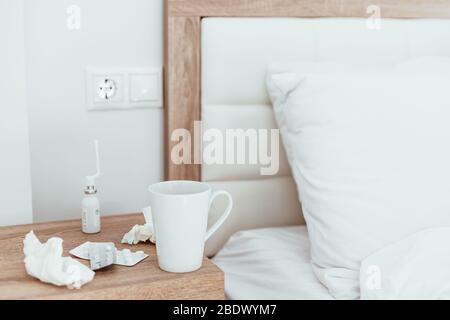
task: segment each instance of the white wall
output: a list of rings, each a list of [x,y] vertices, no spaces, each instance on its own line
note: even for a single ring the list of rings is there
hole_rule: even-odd
[[[30,169],[30,160],[28,134],[28,121],[25,90],[24,30],[23,25],[23,0],[0,0],[0,37],[1,41],[0,56],[0,70],[1,74],[0,81],[0,226],[5,225],[29,223],[32,221],[31,194]]]
[[[26,0],[26,37],[27,83],[30,121],[31,165],[33,196],[34,221],[57,220],[80,217],[80,206],[85,175],[95,173],[95,161],[92,140],[98,137],[100,144],[102,174],[98,181],[102,213],[107,214],[139,211],[148,204],[147,188],[149,184],[162,179],[162,109],[154,109],[119,111],[86,112],[84,67],[88,65],[95,66],[161,66],[163,62],[163,0]],[[81,8],[81,30],[71,31],[66,28],[66,8],[73,3]]]

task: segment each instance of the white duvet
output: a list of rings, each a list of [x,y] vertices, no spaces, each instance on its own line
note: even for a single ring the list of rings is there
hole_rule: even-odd
[[[361,299],[450,299],[450,228],[431,228],[417,233],[385,247],[363,260],[360,272]]]
[[[309,236],[305,226],[284,227],[248,230],[239,232],[232,236],[223,249],[212,260],[225,272],[225,289],[228,299],[334,299],[315,275],[311,265]],[[431,228],[419,232],[386,246],[365,258],[358,273],[360,277],[360,299],[450,299],[450,228]]]
[[[227,299],[267,299],[271,300],[282,299],[308,300],[315,299],[320,300],[333,299],[326,288],[318,281],[313,272],[310,261],[310,244],[306,226],[292,226],[290,227],[280,227],[246,230],[238,232],[231,237],[226,244],[213,259],[214,263],[222,269],[225,275],[225,291]]]

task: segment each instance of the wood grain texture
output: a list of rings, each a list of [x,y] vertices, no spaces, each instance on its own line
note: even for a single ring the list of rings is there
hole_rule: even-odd
[[[194,156],[198,156],[200,149],[199,141],[194,143],[195,138],[193,132],[194,121],[200,120],[200,18],[196,17],[166,17],[165,56],[165,177],[168,180],[178,180],[183,179],[200,181],[200,164],[194,164]],[[188,129],[191,133],[191,164],[175,164],[171,158],[172,147],[177,143],[170,140],[173,131],[181,128]]]
[[[169,16],[175,16],[206,17],[210,16],[221,17],[245,17],[243,16],[254,17],[365,17],[369,15],[366,10],[369,5],[378,5],[381,9],[381,16],[387,18],[450,18],[450,0],[444,0],[335,0],[168,0]]]
[[[223,274],[212,262],[205,258],[201,269],[193,273],[177,274],[164,272],[158,267],[155,246],[149,243],[131,246],[124,244],[120,244],[123,234],[136,224],[140,224],[144,222],[142,214],[135,214],[102,218],[102,233],[91,235],[83,234],[80,230],[80,220],[47,223],[0,228],[0,293],[0,299],[147,299],[224,299]],[[64,255],[69,256],[68,251],[87,241],[100,242],[114,242],[118,249],[128,248],[134,251],[141,250],[150,255],[147,259],[132,267],[114,265],[96,272],[95,279],[78,290],[72,290],[43,283],[31,277],[26,273],[23,261],[23,241],[24,235],[33,229],[41,241],[45,241],[54,236],[58,236],[63,239]],[[87,266],[88,261],[78,260]]]

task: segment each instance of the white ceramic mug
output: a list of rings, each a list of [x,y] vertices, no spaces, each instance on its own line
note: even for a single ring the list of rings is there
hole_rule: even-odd
[[[194,271],[200,268],[202,264],[205,242],[222,224],[231,212],[233,202],[230,194],[224,190],[212,191],[211,187],[205,183],[193,181],[167,181],[154,184],[149,187],[150,199],[158,260],[160,268],[166,271],[178,273]],[[209,211],[213,200],[220,195],[225,195],[228,199],[228,205],[225,211],[211,228],[207,231],[207,223]]]

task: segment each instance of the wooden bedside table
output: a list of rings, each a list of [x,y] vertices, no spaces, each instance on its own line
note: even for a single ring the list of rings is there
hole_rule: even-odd
[[[149,243],[134,245],[121,244],[120,242],[124,234],[136,224],[144,224],[144,219],[142,214],[102,217],[102,230],[99,234],[89,235],[81,233],[81,219],[76,220],[7,227],[0,227],[0,299],[148,299],[224,299],[224,277],[222,271],[205,257],[202,268],[195,272],[182,274],[167,273],[158,268],[155,245]],[[98,242],[114,242],[118,249],[128,248],[133,251],[141,250],[151,256],[133,267],[128,267],[115,265],[96,271],[94,280],[78,290],[70,290],[66,288],[43,283],[27,274],[23,261],[23,238],[30,230],[34,230],[38,238],[43,242],[47,241],[50,237],[57,236],[63,238],[64,256],[70,256],[68,251],[87,241]],[[89,261],[77,259],[88,266]]]

